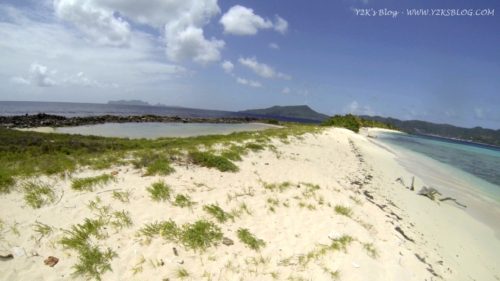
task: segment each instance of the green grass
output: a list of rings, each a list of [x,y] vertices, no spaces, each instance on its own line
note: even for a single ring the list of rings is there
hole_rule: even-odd
[[[378,252],[372,243],[363,243],[363,247],[367,252],[369,256],[375,259],[376,258],[379,256]]]
[[[249,230],[244,228],[240,228],[237,232],[237,235],[240,241],[245,244],[250,248],[254,250],[258,250],[263,247],[265,247],[266,243],[261,239],[259,239],[252,234]]]
[[[185,138],[162,138],[153,140],[139,139],[127,139],[61,134],[48,134],[33,132],[26,132],[8,129],[0,128],[0,182],[0,192],[6,192],[16,183],[12,181],[20,177],[43,175],[57,175],[66,172],[73,172],[78,168],[86,166],[95,169],[125,164],[125,159],[132,154],[136,155],[137,165],[145,168],[153,163],[153,157],[145,157],[141,160],[140,154],[147,154],[153,151],[163,151],[160,157],[168,160],[175,159],[182,159],[183,151],[196,151],[197,147],[202,146],[210,148],[216,144],[225,143],[240,143],[260,139],[266,139],[275,137],[284,139],[292,135],[296,136],[311,132],[317,132],[323,129],[315,125],[285,123],[283,128],[270,129],[257,132],[239,132],[227,135],[214,135]],[[228,160],[219,166],[229,171],[234,170],[236,166],[225,157],[220,158]]]
[[[53,228],[50,226],[37,221],[36,221],[34,225],[33,226],[33,231],[37,233],[38,233],[39,237],[37,240],[39,241],[44,237],[53,233]]]
[[[234,217],[233,215],[226,212],[221,208],[217,205],[213,204],[209,205],[205,205],[203,208],[204,212],[205,211],[215,218],[218,222],[223,223],[230,219],[234,219]]]
[[[176,195],[173,203],[171,203],[175,206],[181,207],[182,208],[186,207],[190,207],[194,205],[195,204],[188,195],[187,195],[180,194]]]
[[[113,191],[112,193],[112,197],[117,200],[123,203],[129,203],[130,201],[130,195],[131,195],[130,191]]]
[[[223,151],[221,154],[221,156],[230,160],[235,161],[242,161],[241,152],[230,150],[226,150],[228,151]]]
[[[160,181],[153,183],[149,188],[148,186],[147,190],[150,194],[151,199],[155,201],[162,201],[169,200],[171,195],[171,190],[170,186],[169,186],[162,181]]]
[[[24,199],[27,205],[35,209],[41,208],[43,206],[47,204],[53,203],[55,200],[55,193],[53,189],[49,184],[41,182],[34,181],[25,182],[22,186],[22,189],[24,193]]]
[[[192,224],[184,224],[182,227],[182,232],[180,236],[180,241],[185,247],[190,249],[203,251],[210,247],[218,244],[222,240],[223,236],[221,229],[213,223],[205,220],[199,220]]]
[[[106,224],[102,219],[85,219],[83,224],[77,224],[72,226],[70,230],[65,230],[65,236],[58,242],[64,247],[62,248],[73,250],[78,254],[78,261],[73,267],[75,276],[81,276],[87,279],[101,280],[101,275],[107,271],[111,271],[110,261],[118,255],[109,248],[103,251],[97,246],[92,244],[91,239],[103,240],[106,236],[105,230]]]
[[[186,269],[182,268],[178,268],[176,272],[176,277],[180,279],[184,279],[188,277],[189,277],[189,273]]]
[[[346,235],[334,240],[328,245],[319,245],[313,250],[304,255],[301,255],[298,260],[300,265],[304,267],[308,265],[311,261],[320,259],[329,253],[342,250],[345,252],[347,251],[347,248],[353,240],[353,238],[349,236]]]
[[[208,152],[193,151],[189,153],[189,158],[191,162],[197,165],[210,168],[214,168],[222,172],[237,172],[239,169],[235,164],[226,158],[222,156],[218,156]]]
[[[74,190],[79,191],[93,191],[95,186],[103,186],[115,180],[113,176],[109,174],[104,174],[97,176],[93,177],[89,177],[74,179],[72,182],[71,188]]]
[[[179,227],[174,221],[170,220],[169,221],[157,222],[148,224],[139,230],[139,234],[151,239],[158,236],[161,237],[167,241],[176,243],[180,243],[189,249],[203,251],[210,247],[218,244],[222,240],[223,235],[219,227],[210,221],[203,220],[199,220],[194,223],[187,223]]]
[[[281,183],[264,183],[264,188],[273,191],[277,191],[282,192],[290,188],[293,185],[289,182],[283,182]]]
[[[249,149],[255,152],[260,151],[265,149],[264,145],[255,143],[247,143],[246,145],[245,143],[245,148]]]
[[[109,222],[115,229],[121,229],[131,227],[133,224],[132,220],[128,211],[122,210],[123,211],[119,211],[113,212]]]
[[[340,205],[336,205],[334,208],[335,212],[340,215],[346,216],[347,217],[351,217],[352,215],[352,210],[348,207],[347,207]]]
[[[15,180],[11,174],[7,171],[0,167],[0,194],[5,193],[10,193],[11,190],[15,183]]]
[[[168,175],[176,171],[171,166],[170,160],[164,155],[147,150],[146,151],[142,151],[135,154],[136,159],[132,161],[133,166],[138,169],[142,168],[146,168],[145,176],[160,175]]]
[[[112,271],[111,264],[111,260],[117,256],[117,254],[109,248],[103,251],[99,247],[95,246],[89,246],[80,249],[77,263],[73,267],[74,270],[73,275],[76,276],[81,276],[87,279],[94,279],[99,281],[103,279],[101,279],[101,275],[107,271]]]

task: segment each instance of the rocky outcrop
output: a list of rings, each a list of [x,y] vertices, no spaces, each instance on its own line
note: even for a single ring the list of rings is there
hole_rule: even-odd
[[[189,117],[183,118],[176,116],[163,116],[151,115],[129,116],[106,115],[98,116],[74,117],[67,117],[56,115],[51,115],[43,113],[33,115],[7,116],[0,116],[0,127],[13,128],[53,127],[62,127],[111,123],[146,122],[163,122],[192,123],[245,123],[257,121],[257,118],[238,118],[234,117],[214,118]]]

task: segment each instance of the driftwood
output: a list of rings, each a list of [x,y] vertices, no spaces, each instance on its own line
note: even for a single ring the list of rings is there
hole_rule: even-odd
[[[466,208],[468,207],[466,205],[459,202],[454,198],[448,197],[445,198],[440,199],[438,200],[442,202],[447,201],[453,201],[458,205],[461,207]]]
[[[439,191],[432,187],[429,187],[423,186],[421,190],[418,193],[418,195],[421,195],[427,197],[432,200],[434,201],[436,198],[436,197],[437,194],[441,195],[441,193]]]
[[[394,228],[396,229],[395,230],[401,234],[405,239],[411,242],[415,243],[415,241],[406,235],[402,229],[398,226]]]
[[[413,191],[415,190],[414,185],[415,177],[412,177],[412,181],[411,185],[410,190]]]

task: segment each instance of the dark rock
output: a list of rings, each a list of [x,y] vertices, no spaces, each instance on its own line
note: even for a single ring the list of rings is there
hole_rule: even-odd
[[[227,245],[225,246],[230,246],[234,244],[234,241],[233,240],[226,237],[223,237],[222,244]]]
[[[15,257],[11,254],[6,254],[8,255],[0,255],[0,261],[7,261],[12,259]]]
[[[50,266],[50,267],[54,267],[59,261],[58,257],[50,256],[48,257],[44,260],[44,264]]]

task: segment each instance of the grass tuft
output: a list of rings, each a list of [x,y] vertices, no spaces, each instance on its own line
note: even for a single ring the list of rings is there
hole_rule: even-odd
[[[178,194],[178,196],[177,194],[173,203],[174,206],[177,206],[182,208],[186,207],[190,207],[194,205],[195,204],[188,195]]]
[[[148,186],[147,190],[150,194],[151,199],[155,201],[162,201],[169,200],[171,195],[171,188],[166,184],[162,181],[158,181],[160,182],[153,183],[149,188]]]
[[[14,177],[6,171],[1,168],[0,169],[0,194],[5,193],[10,193],[11,190],[15,183]]]
[[[53,228],[50,226],[46,224],[36,221],[33,227],[34,232],[38,233],[39,234],[39,238],[36,240],[39,241],[44,237],[51,234],[53,232]]]
[[[226,158],[222,156],[218,156],[208,152],[193,151],[189,153],[189,157],[192,163],[205,167],[211,168],[215,168],[222,172],[236,172],[240,169],[232,162]]]
[[[223,236],[220,228],[213,223],[205,220],[199,220],[192,224],[184,224],[182,228],[182,233],[180,237],[180,242],[186,247],[195,250],[199,250],[204,251],[209,247],[217,244],[222,240]]]
[[[171,166],[170,160],[164,156],[158,153],[154,153],[148,150],[144,151],[135,154],[136,159],[132,161],[133,166],[138,169],[146,167],[146,171],[145,176],[159,175],[168,175],[176,171]]]
[[[280,183],[271,183],[273,184],[268,183],[264,183],[264,188],[273,191],[277,191],[282,192],[290,188],[293,185],[289,182],[284,182]]]
[[[181,279],[185,279],[185,278],[189,277],[189,273],[186,269],[182,268],[178,268],[176,272],[176,274],[177,278]]]
[[[340,215],[346,216],[347,217],[351,217],[352,215],[352,210],[348,207],[347,207],[340,205],[336,205],[334,208],[335,212]]]
[[[79,252],[78,261],[73,267],[75,276],[82,276],[88,279],[102,280],[101,275],[107,271],[112,271],[110,261],[118,255],[109,248],[102,252],[97,246],[90,246],[82,248]]]
[[[244,228],[240,228],[237,232],[237,235],[240,241],[245,244],[250,248],[254,250],[258,250],[266,245],[266,243],[261,239],[256,238],[249,230]]]
[[[130,191],[113,191],[112,196],[115,199],[123,203],[128,203],[130,202],[130,198],[129,200],[131,194]]]
[[[204,210],[215,218],[218,222],[223,223],[227,221],[229,219],[234,219],[234,217],[233,215],[226,212],[221,208],[217,205],[213,204],[209,205],[205,205],[203,208],[203,210]]]
[[[35,181],[31,181],[23,184],[22,189],[24,193],[24,199],[27,205],[31,207],[36,209],[40,208],[44,205],[55,202],[55,193],[53,189],[49,184]]]
[[[363,247],[367,252],[369,256],[375,259],[376,258],[379,256],[378,252],[372,243],[363,243]]]
[[[103,186],[114,180],[114,176],[107,174],[103,174],[98,176],[92,177],[81,178],[73,180],[72,184],[71,186],[73,190],[82,191],[93,191],[95,186]]]

